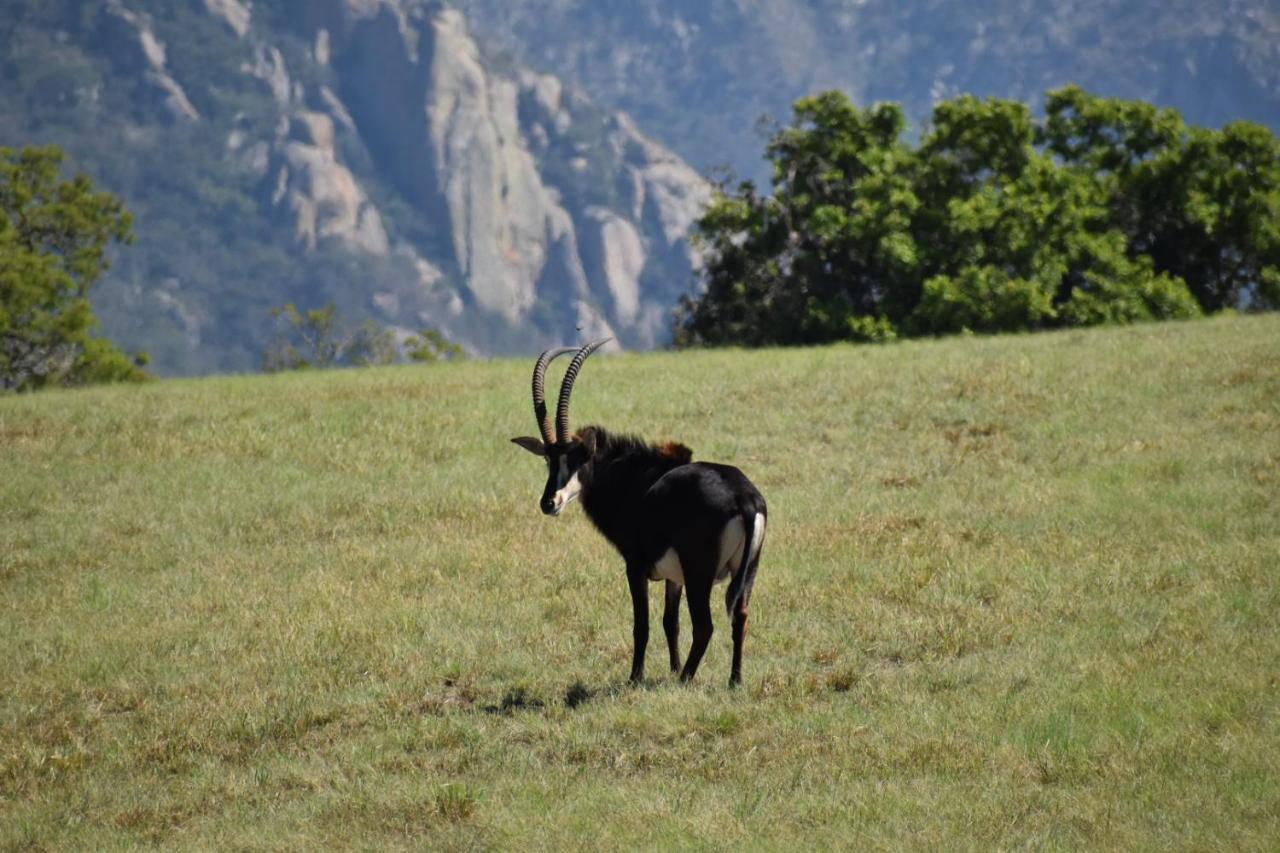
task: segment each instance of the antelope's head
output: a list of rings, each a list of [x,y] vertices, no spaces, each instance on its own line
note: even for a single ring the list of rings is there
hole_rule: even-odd
[[[527,436],[511,439],[515,443],[534,454],[544,458],[548,467],[548,477],[539,506],[544,514],[556,516],[579,495],[582,486],[577,475],[595,453],[595,434],[589,430],[577,435],[570,435],[568,414],[570,397],[576,376],[586,358],[610,339],[606,338],[578,348],[564,347],[549,349],[540,355],[535,364],[532,382],[533,408],[542,439]],[[556,414],[554,435],[545,402],[545,372],[552,359],[571,352],[575,353],[562,382]]]

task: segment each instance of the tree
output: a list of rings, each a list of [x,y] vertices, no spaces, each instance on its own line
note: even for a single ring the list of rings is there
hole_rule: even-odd
[[[465,360],[465,352],[462,346],[447,339],[442,333],[435,329],[425,329],[417,335],[407,338],[404,343],[406,356],[412,361],[419,362],[431,362],[445,360]]]
[[[749,181],[734,190],[720,187],[694,235],[705,255],[706,296],[683,302],[678,342],[766,344],[776,342],[812,343],[837,339],[880,339],[894,335],[888,315],[898,308],[895,301],[915,276],[918,259],[909,226],[918,204],[911,182],[912,152],[899,140],[906,123],[901,109],[892,103],[859,110],[841,93],[832,92],[796,101],[794,125],[775,134],[766,151],[774,163],[774,195],[763,197]]]
[[[131,241],[131,218],[120,201],[108,193],[95,191],[89,178],[81,174],[70,181],[59,178],[63,155],[56,145],[44,148],[0,149],[0,390],[29,390],[56,384],[70,385],[144,378],[145,354],[131,359],[108,341],[92,335],[98,324],[88,298],[89,289],[108,267],[106,248],[112,241]]]
[[[970,331],[1000,331],[1181,318],[1230,307],[1280,308],[1280,140],[1261,126],[1237,121],[1219,131],[1187,127],[1176,112],[1137,102],[1102,99],[1068,86],[1049,93],[1045,119],[1037,120],[1023,102],[965,96],[939,103],[916,148],[902,142],[902,111],[890,103],[861,109],[835,91],[796,101],[792,123],[772,134],[765,151],[774,168],[771,194],[748,182],[720,186],[695,230],[702,251],[704,292],[681,301],[676,343],[761,344],[888,339],[897,336]]]
[[[321,308],[300,312],[292,302],[270,310],[277,324],[277,337],[264,356],[264,369],[271,372],[312,368],[328,368],[338,363],[348,345],[344,335],[339,332],[335,306],[331,303]]]
[[[1127,253],[1126,237],[1113,220],[1108,186],[1087,165],[1067,166],[1035,147],[1037,127],[1027,106],[1016,102],[965,96],[937,106],[932,127],[921,141],[918,179],[923,206],[915,227],[918,241],[928,248],[923,291],[904,325],[914,333],[943,333],[966,329],[989,332],[1195,316],[1199,310],[1182,280],[1156,273],[1149,257]]]
[[[1083,167],[1096,174],[1107,187],[1113,221],[1128,239],[1129,257],[1150,256],[1155,271],[1185,280],[1205,311],[1245,305],[1257,308],[1280,308],[1280,142],[1270,130],[1249,122],[1232,122],[1219,131],[1187,127],[1177,112],[1134,101],[1099,98],[1072,86],[1049,92],[1040,139],[1066,165]]]
[[[264,369],[270,372],[314,368],[387,365],[399,361],[402,347],[406,357],[414,362],[458,359],[464,358],[462,347],[449,341],[438,331],[431,329],[398,343],[396,333],[368,319],[353,328],[338,315],[334,304],[302,312],[292,303],[270,310],[277,323],[277,337],[264,356]]]

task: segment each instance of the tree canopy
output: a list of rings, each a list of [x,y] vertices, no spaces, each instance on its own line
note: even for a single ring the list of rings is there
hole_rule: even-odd
[[[676,342],[749,345],[864,340],[963,331],[1004,331],[1188,317],[1229,307],[1280,307],[1280,141],[1262,126],[1239,121],[1217,131],[1186,126],[1176,112],[1138,102],[1104,99],[1070,86],[1049,93],[1042,121],[1022,102],[966,96],[940,103],[917,146],[904,141],[904,110],[892,103],[859,108],[837,91],[797,100],[792,123],[773,134],[765,151],[774,168],[771,195],[749,182],[720,187],[695,232],[704,254],[705,292],[682,302]]]
[[[89,178],[83,175],[64,181],[59,176],[63,156],[58,147],[0,150],[0,390],[29,390],[52,384],[71,384],[143,378],[141,367],[108,341],[92,334],[97,324],[88,297],[89,289],[107,267],[106,249],[110,242],[130,240],[132,219],[119,200],[108,193],[95,191]]]

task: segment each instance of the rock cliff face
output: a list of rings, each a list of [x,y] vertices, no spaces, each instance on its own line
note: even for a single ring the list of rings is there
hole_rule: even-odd
[[[100,16],[101,24],[105,37],[114,44],[114,48],[123,60],[135,68],[152,89],[152,96],[161,102],[169,118],[175,122],[198,122],[200,116],[183,89],[167,71],[165,46],[155,35],[147,15],[135,12],[126,7],[123,0],[109,0]]]
[[[645,138],[624,116],[606,117],[583,98],[567,97],[557,79],[526,72],[500,74],[489,70],[459,11],[440,7],[406,9],[393,0],[333,0],[307,6],[308,40],[316,45],[315,60],[333,67],[339,91],[324,99],[325,107],[368,144],[379,170],[402,196],[448,235],[446,256],[429,259],[457,276],[465,306],[497,317],[513,327],[525,323],[540,304],[551,310],[540,313],[548,339],[575,339],[584,322],[592,333],[612,334],[630,346],[654,346],[666,338],[674,295],[688,286],[696,259],[682,242],[709,190],[699,176],[668,152]],[[380,251],[376,210],[360,218],[363,201],[349,181],[310,181],[314,188],[351,187],[343,205],[331,204],[330,234],[368,251]],[[314,240],[313,208],[325,208],[324,200],[304,191],[293,196],[299,232]],[[641,288],[646,272],[675,286]],[[334,171],[342,165],[332,158],[323,161]],[[591,138],[593,124],[607,129]],[[628,193],[614,191],[621,182]]]
[[[341,163],[334,144],[334,123],[331,116],[300,108],[281,124],[281,132],[273,145],[274,155],[267,168],[275,175],[276,187],[271,200],[274,205],[286,207],[294,219],[296,237],[310,249],[315,249],[321,239],[337,239],[353,249],[381,255],[388,253],[389,242],[378,210],[370,203],[353,175]]]
[[[94,294],[107,333],[126,347],[150,349],[161,373],[255,368],[271,334],[269,308],[291,301],[306,308],[333,302],[352,321],[368,318],[408,333],[434,326],[476,354],[527,352],[538,347],[610,334],[624,347],[653,347],[669,340],[673,306],[693,284],[697,259],[685,239],[710,190],[701,177],[621,114],[606,112],[556,78],[486,54],[458,10],[426,0],[193,0],[175,5],[152,0],[31,0],[25,28],[0,32],[0,55],[20,55],[24,45],[47,44],[22,62],[18,90],[0,94],[0,115],[34,141],[59,142],[104,187],[120,195],[135,214],[137,237]],[[39,99],[65,105],[42,130]],[[66,78],[68,87],[49,98],[48,81]]]

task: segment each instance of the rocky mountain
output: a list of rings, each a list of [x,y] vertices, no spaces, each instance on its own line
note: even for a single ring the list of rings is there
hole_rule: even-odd
[[[1273,0],[979,0],[963,3],[943,0],[661,0],[456,0],[488,43],[501,44],[522,60],[586,87],[599,102],[626,111],[699,170],[726,164],[743,176],[764,177],[758,121],[763,115],[786,121],[795,98],[825,89],[841,89],[862,105],[881,100],[902,102],[918,131],[937,101],[962,93],[1020,99],[1036,104],[1050,88],[1074,82],[1099,95],[1144,100],[1179,109],[1190,122],[1214,127],[1235,119],[1251,119],[1280,131],[1280,5]]]
[[[475,353],[510,353],[611,333],[626,347],[650,347],[668,341],[672,305],[695,285],[696,257],[684,237],[709,191],[702,175],[723,164],[742,176],[766,180],[758,121],[763,114],[785,121],[795,97],[838,87],[860,102],[900,100],[918,131],[936,101],[964,92],[1037,101],[1046,89],[1072,81],[1103,95],[1143,99],[1178,108],[1191,122],[1212,125],[1243,117],[1280,129],[1280,7],[1271,0],[1062,0],[1058,2],[901,0],[451,0],[74,0],[0,0],[0,145],[58,143],[100,185],[121,195],[136,216],[137,243],[121,252],[94,297],[107,334],[127,348],[147,348],[164,374],[255,369],[272,335],[270,308],[292,301],[305,308],[332,302],[352,321],[371,319],[407,333],[434,326]]]
[[[702,178],[619,112],[607,112],[558,79],[482,53],[460,12],[439,4],[391,0],[287,0],[283,2],[102,0],[88,3],[4,4],[14,16],[3,26],[4,75],[16,85],[0,101],[5,145],[59,142],[99,184],[120,194],[136,215],[137,245],[123,252],[95,297],[108,334],[124,346],[149,348],[161,372],[253,369],[272,332],[268,310],[289,300],[310,308],[331,300],[351,319],[371,318],[407,333],[433,326],[478,353],[523,351],[547,344],[610,334],[626,347],[652,347],[668,340],[672,305],[692,285],[695,257],[684,237],[709,192]]]

